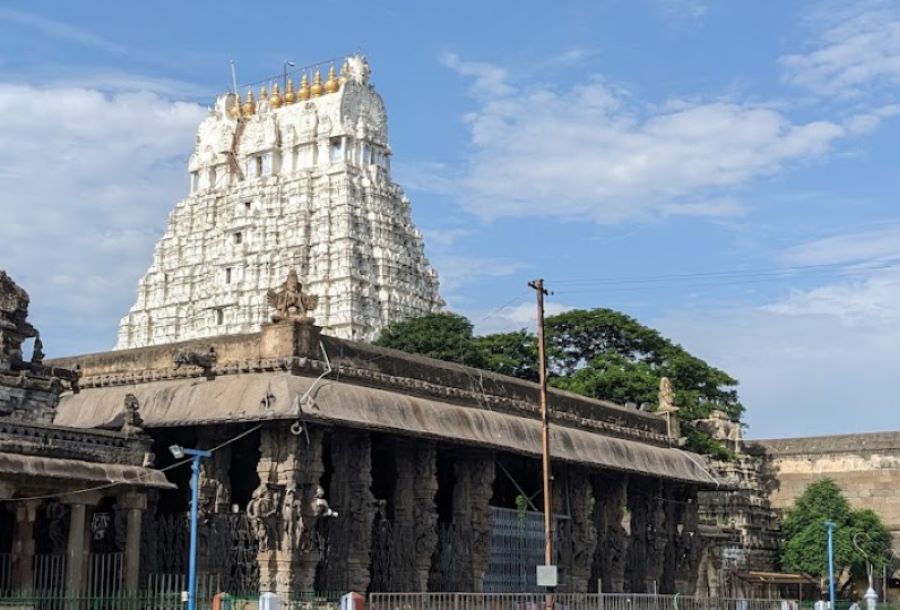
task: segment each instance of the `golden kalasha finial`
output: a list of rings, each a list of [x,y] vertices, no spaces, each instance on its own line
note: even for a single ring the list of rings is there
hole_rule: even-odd
[[[239,94],[233,93],[234,99],[229,111],[230,116],[235,119],[239,118],[241,114],[241,104]]]
[[[279,89],[278,83],[274,83],[272,87],[272,93],[269,102],[272,108],[275,109],[279,108],[282,104],[282,98],[280,94]]]
[[[310,90],[313,97],[317,97],[322,95],[324,91],[324,88],[322,84],[321,73],[317,68],[313,78],[313,83]]]
[[[286,85],[286,91],[283,99],[284,105],[290,105],[296,102],[297,98],[294,88],[293,80],[289,78]]]
[[[249,116],[255,114],[256,109],[256,105],[254,95],[252,89],[248,89],[247,98],[245,102],[242,107],[242,114],[245,116]]]
[[[340,84],[343,85],[347,83],[349,79],[349,74],[350,70],[349,61],[345,60],[341,68],[341,73],[339,79]]]
[[[334,93],[338,91],[340,87],[340,85],[336,77],[336,72],[333,65],[329,68],[327,81],[325,82],[324,89],[326,93]]]
[[[267,91],[265,86],[264,85],[260,87],[259,101],[261,102],[268,99],[268,96]]]
[[[302,76],[300,86],[298,93],[298,99],[301,101],[305,101],[309,99],[311,94],[311,90],[309,84],[308,78],[306,72]]]

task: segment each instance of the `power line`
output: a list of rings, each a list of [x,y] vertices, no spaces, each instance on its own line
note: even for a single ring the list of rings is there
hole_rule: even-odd
[[[795,266],[779,268],[711,271],[688,273],[665,274],[628,277],[608,277],[553,279],[554,284],[573,287],[588,286],[609,286],[658,283],[677,281],[704,280],[715,281],[757,278],[766,279],[775,279],[786,278],[804,274],[819,274],[840,272],[845,273],[862,273],[900,268],[900,259],[891,259],[872,264],[855,264],[839,263]]]

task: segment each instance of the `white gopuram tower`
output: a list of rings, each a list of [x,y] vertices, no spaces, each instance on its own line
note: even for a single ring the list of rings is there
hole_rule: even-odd
[[[325,81],[316,69],[311,84],[305,71],[297,91],[290,80],[283,92],[274,84],[270,95],[263,88],[257,100],[251,90],[243,102],[234,94],[223,95],[198,129],[195,148],[189,162],[191,194],[176,205],[155,251],[152,265],[140,281],[136,303],[120,323],[116,350],[217,335],[258,331],[270,314],[265,293],[282,284],[292,268],[298,272],[304,292],[319,295],[319,304],[313,316],[328,334],[348,339],[372,340],[387,323],[439,310],[443,306],[436,274],[425,258],[421,234],[412,226],[409,201],[390,176],[387,118],[383,102],[370,83],[367,60],[358,55],[347,58],[339,77],[332,66]]]

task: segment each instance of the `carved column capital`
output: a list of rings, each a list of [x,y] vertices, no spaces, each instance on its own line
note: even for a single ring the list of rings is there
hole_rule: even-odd
[[[96,506],[106,495],[98,491],[91,491],[89,492],[83,492],[60,496],[59,501],[64,504],[71,504],[84,505],[90,507]]]
[[[130,510],[146,510],[147,506],[147,497],[145,493],[131,491],[122,494],[117,497],[116,502],[119,508]]]

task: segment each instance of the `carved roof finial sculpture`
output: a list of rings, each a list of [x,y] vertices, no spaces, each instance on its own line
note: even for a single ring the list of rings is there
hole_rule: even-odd
[[[314,74],[313,79],[313,83],[310,90],[312,97],[317,97],[321,96],[325,92],[324,87],[322,83],[321,71],[317,68]]]
[[[670,379],[666,377],[660,378],[658,398],[659,405],[658,410],[661,412],[670,411],[676,408],[674,402],[674,393]]]
[[[272,93],[270,97],[269,96],[269,101],[271,108],[276,109],[280,107],[283,103],[283,99],[281,95],[278,83],[277,82],[272,84]]]
[[[287,78],[286,89],[283,100],[284,105],[290,105],[296,102],[297,98],[294,86],[294,82],[291,78]]]
[[[37,365],[42,365],[45,354],[43,350],[43,344],[41,340],[39,335],[36,335],[32,354],[31,363]]]
[[[27,339],[38,335],[36,329],[26,321],[28,311],[29,297],[25,290],[18,286],[4,271],[0,271],[0,370],[18,370],[23,363],[21,347],[23,342]]]
[[[291,269],[286,280],[279,291],[269,289],[267,296],[267,303],[276,310],[270,319],[275,323],[287,320],[293,320],[310,323],[315,321],[308,315],[317,307],[319,298],[317,295],[307,295],[302,293],[302,285],[295,270]]]
[[[143,433],[143,420],[139,413],[139,402],[136,396],[129,392],[125,397],[123,403],[123,423],[120,431],[125,434],[132,435]]]
[[[297,97],[299,101],[304,101],[309,100],[311,95],[311,91],[307,74],[303,73],[301,78],[300,85]]]

